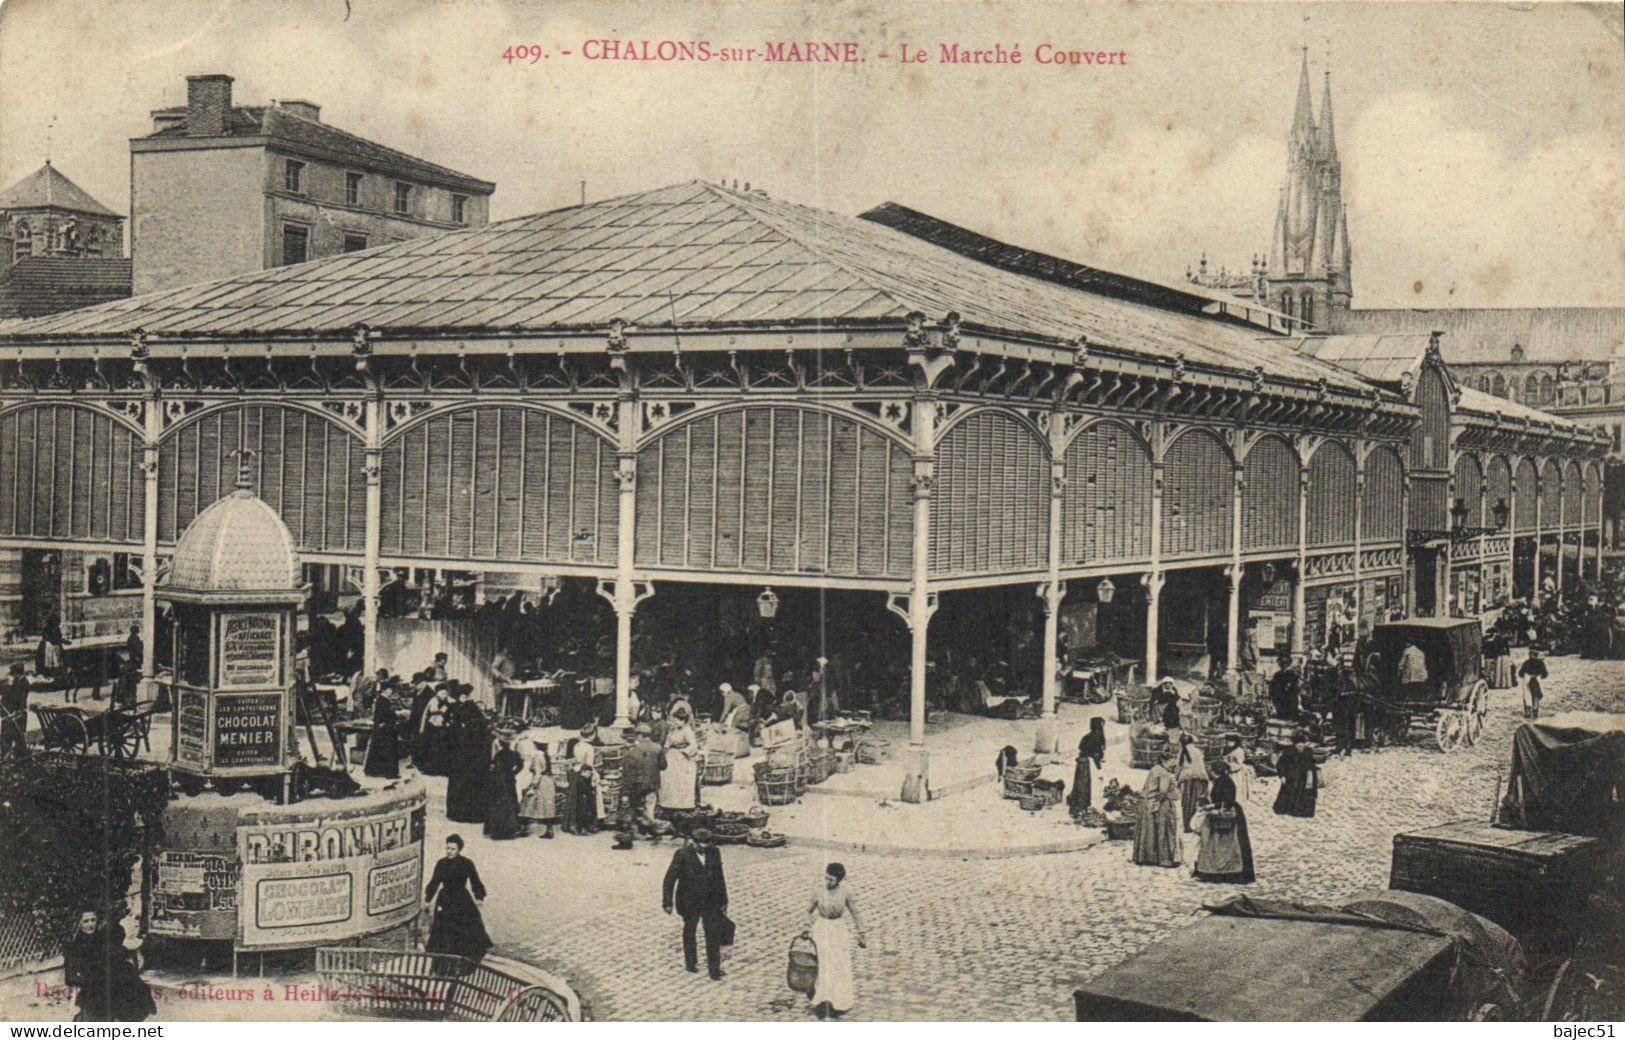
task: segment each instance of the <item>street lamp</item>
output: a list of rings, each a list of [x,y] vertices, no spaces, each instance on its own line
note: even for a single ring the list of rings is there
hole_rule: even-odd
[[[1450,512],[1456,529],[1465,528],[1469,510],[1464,498],[1458,497],[1453,500]]]
[[[1108,577],[1102,579],[1096,587],[1097,598],[1099,603],[1106,604],[1110,604],[1113,600],[1115,593],[1116,587]]]
[[[1509,519],[1510,509],[1505,498],[1499,498],[1492,510],[1496,531],[1505,530]]]
[[[779,599],[770,587],[765,587],[763,591],[757,598],[757,604],[760,615],[763,619],[770,620],[775,619],[779,605]]]

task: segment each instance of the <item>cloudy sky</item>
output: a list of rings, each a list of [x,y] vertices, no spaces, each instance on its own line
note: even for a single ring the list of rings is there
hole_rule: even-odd
[[[321,104],[324,121],[495,182],[497,219],[573,204],[582,190],[597,199],[694,178],[748,181],[786,199],[851,212],[892,199],[1021,244],[1148,277],[1178,280],[1201,251],[1234,269],[1268,246],[1303,46],[1309,46],[1316,104],[1329,58],[1354,257],[1356,306],[1625,305],[1625,46],[1620,3],[1416,3],[982,2],[588,3],[494,0],[9,0],[0,9],[0,180],[9,183],[33,171],[49,149],[56,165],[116,211],[128,211],[128,138],[148,132],[150,109],[183,103],[187,73],[229,72],[240,104],[301,97]],[[702,40],[738,48],[796,39],[855,41],[868,61],[847,67],[591,62],[581,56],[585,40]],[[1021,66],[898,65],[903,46],[1021,47]],[[1066,69],[1035,64],[1034,49],[1040,45],[1127,52],[1124,67]],[[509,45],[538,44],[551,56],[533,65],[502,60]]]

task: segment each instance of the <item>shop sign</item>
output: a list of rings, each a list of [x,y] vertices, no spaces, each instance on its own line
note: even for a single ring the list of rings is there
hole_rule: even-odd
[[[424,797],[418,794],[407,800],[371,809],[299,819],[241,825],[238,829],[238,855],[242,862],[243,905],[239,917],[239,947],[270,948],[315,945],[383,931],[414,919],[419,910],[423,883]]]
[[[1292,586],[1290,582],[1283,580],[1277,580],[1261,591],[1256,605],[1258,610],[1282,613],[1290,613],[1292,609]]]
[[[281,644],[281,616],[274,613],[230,613],[221,616],[219,687],[223,689],[240,689],[278,685]]]
[[[284,693],[217,694],[215,698],[214,766],[220,769],[265,766],[277,768],[282,765],[282,746],[284,734]]]
[[[191,851],[160,851],[157,856],[148,902],[148,934],[184,938],[227,940],[234,938],[236,929],[238,869],[235,856]]]

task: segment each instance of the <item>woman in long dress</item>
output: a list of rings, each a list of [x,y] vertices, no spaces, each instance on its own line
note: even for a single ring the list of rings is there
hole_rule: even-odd
[[[557,787],[546,745],[544,741],[536,740],[532,742],[535,753],[530,760],[527,784],[520,801],[519,814],[522,820],[542,825],[543,829],[540,838],[553,838],[553,829],[559,818]]]
[[[1230,776],[1228,764],[1223,760],[1213,763],[1213,779],[1207,806],[1201,816],[1198,828],[1200,843],[1193,876],[1204,882],[1247,884],[1255,880],[1253,857],[1244,809],[1237,797],[1237,788]]]
[[[671,724],[666,733],[665,746],[661,758],[660,786],[658,803],[660,808],[672,810],[693,810],[697,803],[699,771],[695,758],[696,742],[694,732],[688,723],[688,715],[679,709],[674,709]]]
[[[808,909],[808,934],[817,948],[818,972],[811,1002],[820,1020],[850,1011],[854,1001],[851,936],[844,919],[850,917],[857,945],[866,949],[865,931],[849,892],[844,886],[845,868],[841,863],[830,863],[826,868],[823,886],[815,894]]]
[[[1092,807],[1092,775],[1090,762],[1094,763],[1094,769],[1103,769],[1103,761],[1106,748],[1106,738],[1103,718],[1096,716],[1090,719],[1090,729],[1079,742],[1072,789],[1068,797],[1068,807],[1075,818]]]
[[[562,821],[563,830],[567,833],[586,835],[596,833],[600,816],[597,789],[597,751],[588,739],[571,739],[567,747],[567,755],[570,761],[569,778]]]
[[[373,725],[365,759],[364,773],[369,776],[393,779],[399,777],[400,744],[398,726],[397,709],[389,688],[379,687],[373,705]]]
[[[433,907],[434,917],[425,949],[430,953],[454,954],[475,961],[481,960],[493,944],[485,928],[479,907],[487,894],[474,863],[461,854],[465,844],[459,835],[453,834],[446,839],[445,856],[436,864],[424,900]]]
[[[124,947],[125,933],[120,924],[100,927],[101,918],[97,911],[88,909],[81,912],[75,934],[62,947],[65,984],[78,989],[75,1021],[106,1022],[142,1022],[157,1010],[150,988],[141,978],[129,950]]]
[[[1180,794],[1175,775],[1178,761],[1178,752],[1168,749],[1159,762],[1150,769],[1138,803],[1133,853],[1135,864],[1177,868],[1181,861],[1181,817]]]
[[[1307,732],[1299,731],[1294,735],[1294,745],[1281,753],[1276,766],[1283,780],[1273,805],[1275,814],[1309,818],[1315,815],[1319,784],[1319,770],[1308,742]]]
[[[491,741],[484,714],[473,700],[471,687],[463,686],[460,690],[460,698],[451,711],[452,722],[448,744],[446,811],[448,820],[466,823],[484,823],[487,804],[486,796],[491,760]]]
[[[505,840],[519,836],[522,832],[519,814],[519,804],[514,781],[523,768],[521,756],[513,749],[511,737],[502,737],[491,761],[488,777],[487,804],[484,825],[484,835],[496,840]]]
[[[1247,765],[1244,747],[1240,736],[1235,733],[1225,736],[1225,752],[1223,761],[1227,767],[1229,776],[1235,786],[1238,803],[1244,804],[1250,801],[1252,788],[1253,770]]]
[[[1180,739],[1179,766],[1176,774],[1181,794],[1182,829],[1186,832],[1191,832],[1191,820],[1208,796],[1209,777],[1204,755],[1190,733],[1183,733]]]
[[[419,723],[414,761],[419,772],[425,775],[443,776],[447,774],[452,728],[452,702],[449,690],[443,684],[424,707]]]

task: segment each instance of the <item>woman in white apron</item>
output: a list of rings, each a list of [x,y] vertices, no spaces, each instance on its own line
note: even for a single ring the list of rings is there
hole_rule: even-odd
[[[670,727],[667,731],[661,761],[659,804],[662,809],[693,810],[697,804],[699,772],[695,757],[696,739],[686,714],[674,710]]]
[[[830,863],[826,868],[824,884],[815,895],[809,907],[809,935],[817,949],[818,973],[811,1001],[819,1018],[823,1019],[849,1011],[854,1003],[854,988],[851,941],[854,932],[858,947],[866,948],[865,930],[849,892],[844,888],[845,868],[841,863]],[[850,932],[845,921],[849,916],[852,927]]]

